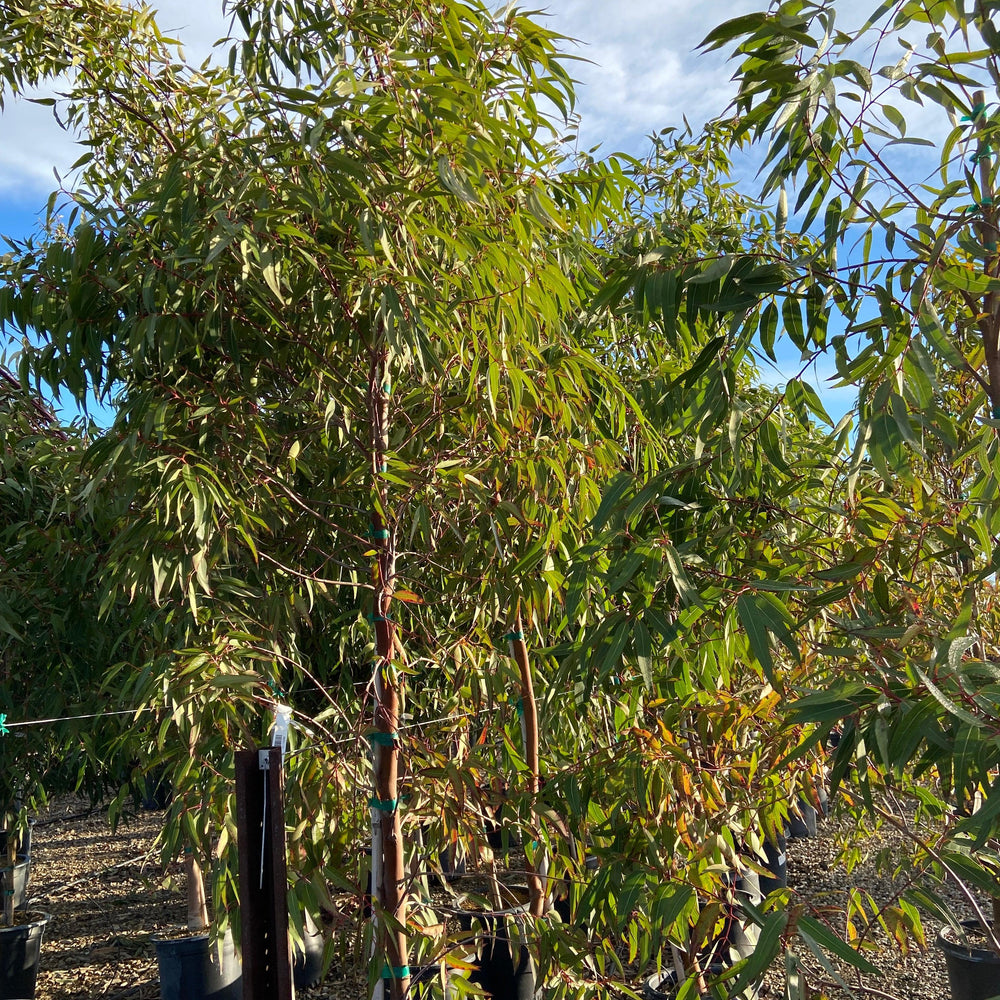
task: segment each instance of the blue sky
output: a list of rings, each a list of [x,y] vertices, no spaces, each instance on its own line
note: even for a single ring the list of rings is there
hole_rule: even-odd
[[[643,154],[647,135],[668,126],[681,126],[686,118],[695,127],[724,111],[734,91],[724,53],[696,53],[697,44],[716,24],[762,5],[752,0],[707,0],[699,4],[670,0],[635,0],[617,5],[598,0],[552,0],[545,13],[551,28],[579,41],[567,49],[582,58],[573,67],[577,79],[580,147]],[[63,176],[80,153],[47,108],[22,101],[9,103],[0,118],[0,234],[23,238],[35,228],[49,195],[57,184],[55,169]],[[219,0],[164,0],[157,5],[159,27],[183,42],[189,61],[199,62],[211,54],[213,42],[228,33]],[[848,397],[823,387],[821,372],[813,379],[835,417],[848,406]],[[791,356],[781,370],[763,373],[769,382],[779,382],[798,367]]]

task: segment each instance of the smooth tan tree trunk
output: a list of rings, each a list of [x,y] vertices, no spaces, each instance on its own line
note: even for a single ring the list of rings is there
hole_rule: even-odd
[[[202,872],[199,864],[192,850],[187,848],[184,857],[184,866],[187,885],[187,928],[192,931],[204,931],[209,926],[209,921]]]
[[[521,612],[518,607],[511,630],[511,643],[512,655],[519,669],[523,715],[525,760],[528,768],[528,782],[534,828],[534,838],[539,845],[536,858],[542,849],[536,806],[540,783],[538,718],[529,658],[523,631]],[[541,917],[545,910],[546,894],[541,875],[527,855],[525,861],[530,898],[529,911],[533,917]]]

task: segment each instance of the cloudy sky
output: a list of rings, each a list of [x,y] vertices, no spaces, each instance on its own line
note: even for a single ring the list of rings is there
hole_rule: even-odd
[[[684,115],[695,125],[723,111],[730,97],[730,73],[721,54],[694,54],[695,47],[715,24],[764,4],[750,0],[708,0],[694,4],[677,0],[631,0],[627,3],[609,3],[604,0],[552,0],[546,7],[550,27],[580,41],[569,50],[589,61],[574,63],[579,84],[580,137],[582,149],[599,144],[609,151],[642,152],[647,134],[669,125],[681,125]],[[64,173],[78,155],[49,110],[26,102],[11,102],[0,118],[0,233],[17,234],[29,231],[55,182],[53,167]],[[161,0],[157,7],[160,27],[184,41],[188,59],[197,62],[209,54],[213,42],[228,32],[220,0]]]
[[[696,53],[697,45],[714,26],[737,15],[766,6],[765,0],[630,0],[618,4],[601,0],[550,0],[545,9],[549,27],[577,41],[566,49],[584,60],[574,63],[580,119],[580,147],[643,154],[647,136],[667,126],[681,126],[685,118],[695,127],[724,111],[733,93],[732,67],[726,64],[725,52]],[[64,175],[80,153],[46,108],[26,102],[10,102],[0,117],[0,235],[25,236],[34,230],[55,183],[54,168]],[[183,41],[188,61],[199,63],[210,54],[214,42],[229,33],[220,0],[160,0],[157,19],[162,31]],[[797,358],[789,357],[781,369],[762,373],[767,381],[777,384],[798,368]],[[832,412],[846,408],[822,383],[825,376],[815,371],[814,380]],[[866,0],[844,0],[845,7],[867,6]],[[522,0],[522,7],[533,8],[531,0]]]

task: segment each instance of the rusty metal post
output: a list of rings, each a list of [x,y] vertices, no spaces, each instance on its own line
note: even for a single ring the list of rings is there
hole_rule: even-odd
[[[242,975],[244,1000],[293,1000],[288,930],[286,848],[284,817],[282,754],[280,748],[238,751],[235,756],[239,880],[242,938]]]

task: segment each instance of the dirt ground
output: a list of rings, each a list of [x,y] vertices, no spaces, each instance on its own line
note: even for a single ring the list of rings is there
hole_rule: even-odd
[[[46,930],[36,996],[38,1000],[157,1000],[160,996],[152,935],[183,923],[185,912],[184,898],[177,887],[167,887],[154,842],[163,814],[148,811],[126,823],[112,837],[102,813],[88,814],[80,802],[66,800],[56,803],[49,813],[39,816],[34,830],[30,897],[32,907],[50,913],[53,919]],[[789,847],[789,883],[797,896],[835,907],[852,885],[861,885],[878,898],[891,896],[892,884],[872,866],[863,865],[848,877],[835,863],[831,825],[818,838],[792,841]],[[907,957],[887,945],[871,958],[884,969],[883,977],[847,978],[858,996],[920,1000],[949,996],[942,955],[929,939],[927,951],[913,950]],[[356,975],[334,971],[324,984],[298,994],[305,1000],[362,1000],[366,988]],[[777,973],[766,981],[760,993],[762,1000],[775,1000],[784,994]],[[830,977],[818,967],[810,985],[818,988]],[[830,997],[847,996],[841,989],[828,989]],[[179,870],[167,873],[179,878]]]

